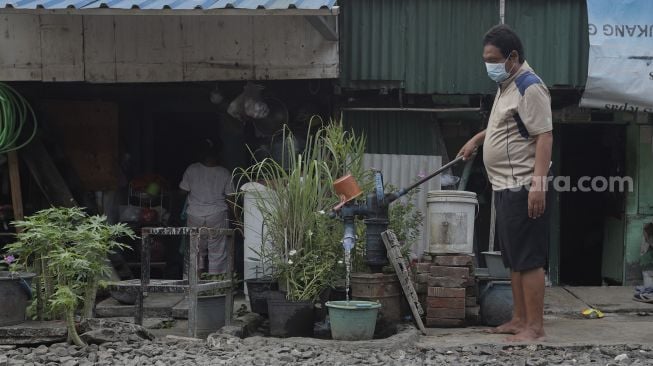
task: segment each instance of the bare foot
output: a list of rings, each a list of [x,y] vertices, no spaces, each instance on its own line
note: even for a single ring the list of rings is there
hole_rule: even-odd
[[[529,328],[524,328],[519,332],[512,336],[506,338],[506,341],[511,342],[527,342],[540,341],[544,341],[546,336],[542,328],[538,331]]]
[[[494,328],[488,329],[486,333],[495,334],[512,334],[514,335],[519,333],[523,330],[524,326],[522,322],[516,320],[512,320],[509,322]]]

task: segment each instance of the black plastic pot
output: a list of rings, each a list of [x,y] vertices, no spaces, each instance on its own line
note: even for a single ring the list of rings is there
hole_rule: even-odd
[[[32,298],[31,285],[31,281],[35,274],[23,272],[17,273],[13,273],[5,271],[0,271],[0,326],[14,325],[19,324],[25,321],[26,308]]]
[[[270,327],[270,335],[278,337],[312,337],[314,325],[314,306],[312,301],[290,301],[285,299],[271,298],[268,302],[269,323]]]
[[[251,311],[263,315],[268,315],[268,300],[271,291],[278,291],[278,283],[272,279],[266,278],[261,279],[250,279],[246,280],[246,284],[249,298]]]

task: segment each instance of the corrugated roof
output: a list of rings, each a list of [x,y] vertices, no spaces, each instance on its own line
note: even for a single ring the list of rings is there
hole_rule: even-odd
[[[270,10],[293,9],[315,10],[320,9],[333,9],[336,0],[0,0],[0,8],[33,9],[41,8],[48,9],[92,9],[96,8],[157,10],[166,9],[178,9],[182,10],[199,9],[265,9]]]

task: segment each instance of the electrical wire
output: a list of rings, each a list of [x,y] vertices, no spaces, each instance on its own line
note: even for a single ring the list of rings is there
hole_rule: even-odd
[[[0,154],[2,154],[19,149],[24,147],[32,141],[36,134],[37,128],[37,121],[34,111],[25,98],[8,85],[0,82]],[[20,138],[27,126],[30,119],[33,128],[28,138],[24,142],[19,142]]]

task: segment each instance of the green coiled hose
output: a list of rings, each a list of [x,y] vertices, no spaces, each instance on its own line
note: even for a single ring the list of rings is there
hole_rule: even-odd
[[[37,123],[35,113],[25,98],[8,85],[0,82],[0,154],[19,149],[29,144],[36,135]],[[33,128],[26,140],[19,142],[21,135],[30,121]]]

